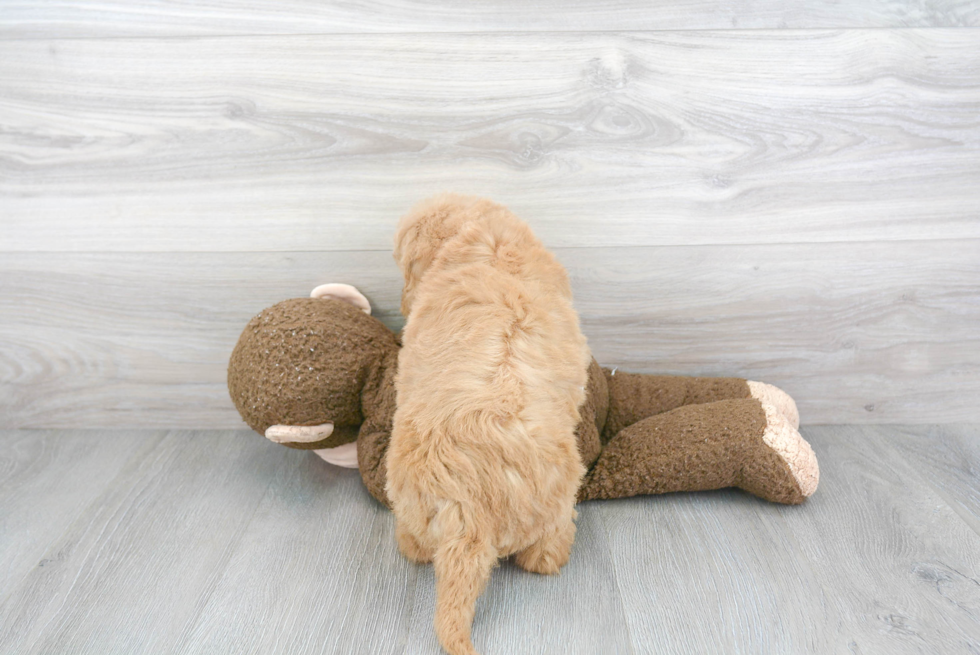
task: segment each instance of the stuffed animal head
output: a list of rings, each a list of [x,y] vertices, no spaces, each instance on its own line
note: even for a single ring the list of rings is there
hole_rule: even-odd
[[[370,305],[365,297],[349,285],[332,284],[317,287],[309,298],[287,300],[262,311],[248,323],[232,353],[228,370],[229,392],[242,418],[250,427],[271,440],[293,448],[317,450],[335,448],[356,442],[359,427],[363,420],[361,395],[368,375],[392,352],[397,353],[398,345],[394,333],[370,314]]]

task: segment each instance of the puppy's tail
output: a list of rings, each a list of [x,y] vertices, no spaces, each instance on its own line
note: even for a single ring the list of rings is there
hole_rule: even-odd
[[[476,601],[489,579],[491,571],[497,560],[497,554],[487,535],[481,535],[474,528],[472,521],[467,521],[465,513],[459,503],[451,503],[438,512],[439,527],[442,532],[442,540],[433,557],[436,578],[437,594],[435,614],[435,629],[441,645],[451,655],[478,655],[471,641],[470,636]]]

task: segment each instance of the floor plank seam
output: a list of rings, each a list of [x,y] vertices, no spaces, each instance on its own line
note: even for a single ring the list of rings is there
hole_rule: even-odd
[[[52,545],[60,543],[62,539],[72,528],[79,519],[84,514],[103,499],[108,491],[124,473],[134,459],[143,457],[156,448],[169,431],[165,430],[155,430],[151,432],[159,432],[158,438],[155,444],[151,446],[144,446],[135,453],[120,469],[111,480],[107,480],[98,495],[88,504],[80,508],[70,521],[66,521],[64,527],[58,535],[52,539],[49,546],[44,550],[36,563],[15,583],[9,584],[4,594],[0,596],[0,608],[4,605],[15,590],[21,587],[41,563],[51,558],[49,549]],[[29,431],[39,432],[60,431],[64,429],[30,428],[13,428],[0,431],[0,437],[5,433],[9,433]]]
[[[625,600],[622,593],[619,580],[620,572],[617,567],[615,558],[611,557],[611,552],[608,548],[611,538],[610,533],[600,504],[595,513],[598,517],[600,522],[607,546],[607,553],[610,555],[610,565],[613,575],[613,580],[615,587],[615,593],[619,600],[619,611],[621,620],[626,631],[627,642],[629,645],[629,655],[636,655],[636,643],[633,637],[624,608]],[[604,503],[610,501],[600,501],[600,503]]]
[[[923,484],[934,492],[943,502],[971,531],[980,536],[980,522],[951,497],[947,492],[934,483],[930,477],[922,474],[917,469],[914,462],[910,460],[907,454],[896,448],[896,452],[909,467]]]
[[[932,238],[915,237],[911,238],[834,240],[743,242],[730,241],[722,242],[686,243],[619,244],[592,246],[578,245],[549,247],[556,252],[590,251],[597,250],[681,249],[740,247],[825,246],[876,244],[881,245],[919,243],[934,243],[948,242],[954,244],[980,242],[980,238],[971,237],[957,238],[942,237]],[[83,256],[101,255],[109,256],[155,255],[213,256],[248,255],[314,255],[336,253],[355,254],[366,253],[390,253],[391,248],[342,248],[337,250],[325,249],[229,250],[126,250],[36,250],[10,249],[0,250],[0,255],[24,255]]]
[[[896,26],[798,27],[769,27],[747,28],[732,27],[688,28],[677,27],[636,29],[504,30],[479,30],[393,31],[325,31],[321,32],[217,33],[202,34],[189,32],[176,34],[79,35],[65,36],[0,36],[0,42],[73,41],[105,40],[110,41],[155,41],[249,38],[264,38],[361,37],[367,39],[381,37],[436,37],[440,36],[483,37],[537,36],[560,35],[571,36],[592,34],[599,35],[631,35],[677,33],[706,34],[716,33],[721,34],[785,34],[868,31],[895,32],[952,30],[959,31],[976,30],[980,25],[946,25],[912,26],[900,25]]]
[[[212,580],[207,586],[207,590],[198,601],[194,617],[186,622],[185,626],[175,641],[173,652],[185,652],[189,641],[200,622],[206,609],[225,574],[232,558],[239,548],[242,540],[273,484],[278,476],[280,469],[295,465],[285,457],[274,475],[270,476],[262,494],[257,497],[247,519],[241,522],[232,540],[226,546],[220,571],[213,571]]]

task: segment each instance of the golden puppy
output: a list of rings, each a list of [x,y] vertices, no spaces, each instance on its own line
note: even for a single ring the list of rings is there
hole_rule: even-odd
[[[398,403],[387,458],[387,491],[396,519],[396,534],[401,552],[413,562],[434,562],[437,582],[435,629],[443,647],[453,655],[476,653],[469,637],[476,601],[498,559],[516,553],[516,563],[530,572],[554,574],[567,562],[574,538],[575,496],[584,472],[574,439],[591,357],[574,311],[566,272],[523,222],[503,207],[487,200],[448,194],[421,203],[400,221],[395,242],[395,257],[405,277],[402,310],[407,317],[395,384]]]

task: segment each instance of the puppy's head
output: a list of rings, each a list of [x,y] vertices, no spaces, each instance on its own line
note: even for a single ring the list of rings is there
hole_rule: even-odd
[[[408,317],[418,282],[430,267],[444,243],[459,233],[463,225],[474,218],[479,204],[488,202],[475,197],[448,193],[435,196],[419,203],[400,220],[394,242],[394,257],[404,276],[404,284],[401,306],[402,315]]]

